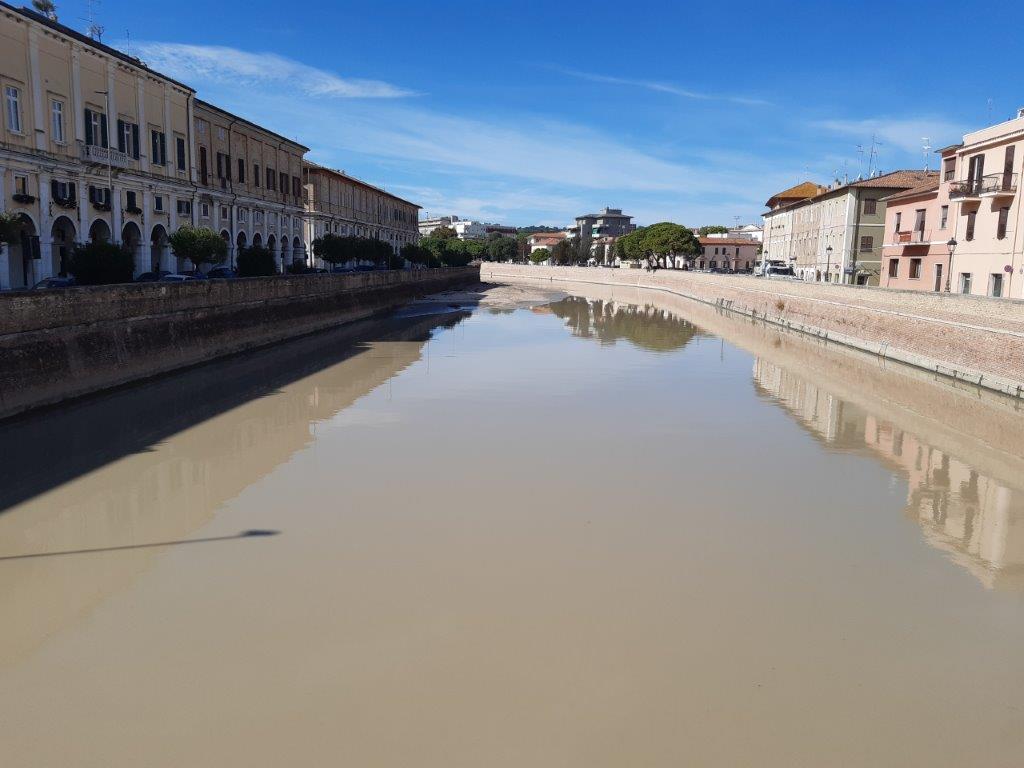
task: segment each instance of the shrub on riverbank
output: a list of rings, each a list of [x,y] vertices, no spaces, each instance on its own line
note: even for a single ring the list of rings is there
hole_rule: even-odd
[[[134,274],[134,259],[130,251],[122,246],[106,242],[92,242],[75,247],[68,265],[68,272],[73,275],[79,285],[99,285],[132,282]]]
[[[275,258],[272,252],[262,246],[254,246],[241,251],[235,263],[240,277],[248,277],[271,276],[277,274],[277,266]]]

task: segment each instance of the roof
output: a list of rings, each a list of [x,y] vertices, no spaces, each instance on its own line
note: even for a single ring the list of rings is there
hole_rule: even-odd
[[[223,108],[198,98],[195,98],[195,104],[204,108],[218,112],[239,122],[244,123],[252,128],[262,131],[283,141],[285,141],[308,152],[309,148],[294,140],[281,135],[265,127],[252,122],[228,111]]]
[[[341,177],[346,180],[388,196],[394,199],[412,206],[418,209],[422,209],[422,206],[400,197],[384,189],[349,175],[343,171],[326,167],[303,158],[303,165],[308,169],[319,171]],[[446,220],[450,223],[456,223],[448,217],[436,217],[432,219],[419,220],[419,225]]]
[[[863,188],[899,188],[908,189],[933,179],[937,180],[939,175],[937,171],[899,170],[866,179],[857,181],[844,186]],[[828,190],[832,192],[837,190]]]
[[[589,218],[619,218],[630,219],[634,218],[630,215],[619,213],[599,212],[601,213],[590,213],[581,215],[576,217],[576,221]]]
[[[940,183],[936,174],[936,178],[928,180],[912,188],[881,198],[884,201],[892,201],[907,198],[917,197],[925,194],[937,192]]]
[[[701,245],[724,245],[747,246],[752,246],[757,247],[761,246],[761,242],[748,238],[722,238],[700,237],[699,241]]]
[[[567,238],[564,233],[533,233],[529,235],[529,239],[542,240],[559,241]]]
[[[811,181],[806,181],[774,195],[766,202],[765,206],[770,208],[773,207],[773,201],[791,200],[804,199],[815,196],[820,193],[822,187],[816,183]]]
[[[194,89],[149,67],[140,60],[93,39],[75,30],[30,9],[25,7],[18,8],[0,0],[0,7],[13,13],[20,15],[84,44],[101,51],[128,64],[155,75],[191,93],[195,93]]]

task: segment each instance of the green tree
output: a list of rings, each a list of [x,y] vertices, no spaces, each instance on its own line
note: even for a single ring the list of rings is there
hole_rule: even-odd
[[[529,260],[535,264],[539,264],[547,260],[551,257],[551,253],[548,248],[541,247],[529,254]]]
[[[457,239],[457,234],[455,230],[447,226],[442,226],[435,229],[430,233],[430,237],[440,240],[444,240]]]
[[[401,256],[411,263],[431,267],[440,266],[440,263],[431,251],[421,245],[412,243],[406,243],[401,250]]]
[[[333,266],[346,260],[346,248],[343,242],[344,238],[332,233],[326,233],[320,237],[315,239],[312,244],[312,250],[315,257],[319,258]]]
[[[32,4],[35,10],[42,15],[53,21],[57,21],[56,5],[50,0],[33,0]]]
[[[551,251],[551,259],[554,264],[565,265],[573,263],[576,252],[576,247],[573,241],[563,239],[554,245]]]
[[[616,255],[620,260],[627,261],[635,261],[641,259],[644,255],[643,245],[642,241],[645,228],[639,228],[618,238],[615,245],[615,251]]]
[[[666,257],[670,255],[681,255],[689,258],[695,256],[700,251],[700,244],[698,239],[689,228],[669,222],[661,222],[644,228],[641,238],[641,246],[643,251],[658,257]]]
[[[134,259],[130,251],[123,246],[108,242],[91,242],[76,246],[71,256],[67,271],[74,276],[79,285],[96,285],[132,282],[134,274]]]
[[[226,258],[228,247],[227,242],[214,230],[204,227],[197,228],[190,225],[184,225],[169,236],[168,240],[176,256],[187,259],[193,263],[195,270],[199,269],[201,264],[219,264]]]
[[[515,258],[519,249],[517,240],[510,237],[499,236],[499,237],[487,243],[487,254],[490,260],[495,261],[507,261]]]
[[[267,248],[260,246],[252,246],[241,251],[236,260],[236,266],[240,277],[252,277],[271,276],[277,274],[277,264],[273,253]]]
[[[705,237],[711,234],[721,234],[728,233],[728,227],[721,225],[704,225],[697,230],[700,237]]]
[[[22,226],[22,221],[19,214],[12,212],[0,212],[0,245],[12,243],[17,240]]]

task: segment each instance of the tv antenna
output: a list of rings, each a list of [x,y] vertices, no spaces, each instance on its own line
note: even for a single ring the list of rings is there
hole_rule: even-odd
[[[884,145],[878,141],[876,136],[873,132],[869,154],[868,167],[868,178],[873,177],[874,173],[878,170],[876,166],[876,162],[878,158],[878,148]]]
[[[100,0],[87,0],[87,15],[83,20],[87,21],[88,28],[87,35],[96,42],[101,42],[103,34],[105,30],[103,26],[97,23],[96,18],[96,7],[100,2]]]
[[[924,171],[929,172],[929,167],[930,153],[932,148],[928,137],[922,137],[922,151],[924,159]]]
[[[856,147],[859,158],[859,176],[863,179],[864,171],[864,149],[862,144],[857,144]]]

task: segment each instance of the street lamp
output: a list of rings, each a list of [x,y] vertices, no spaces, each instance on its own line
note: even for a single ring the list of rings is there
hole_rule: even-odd
[[[951,285],[952,263],[955,250],[958,244],[955,238],[951,238],[947,243],[949,254],[947,270],[945,291],[948,293],[951,292]]]
[[[830,282],[830,276],[831,258],[833,251],[833,247],[830,245],[826,247],[827,262],[825,278],[825,282]]]

